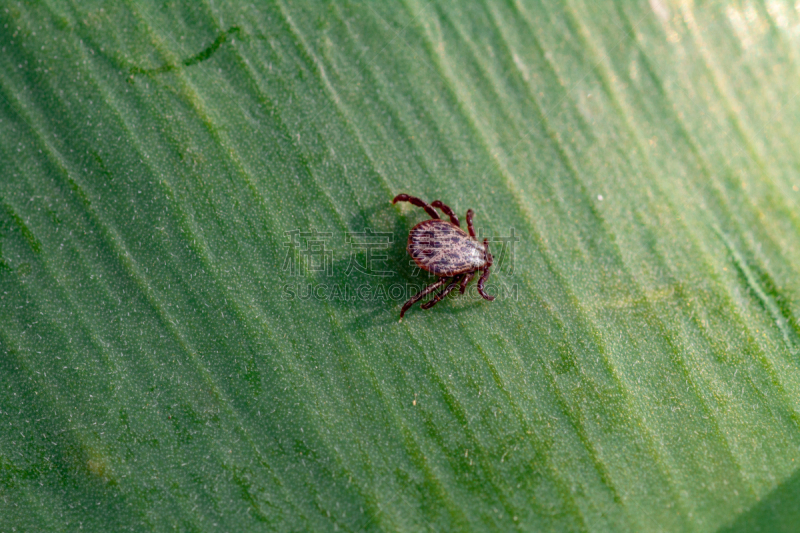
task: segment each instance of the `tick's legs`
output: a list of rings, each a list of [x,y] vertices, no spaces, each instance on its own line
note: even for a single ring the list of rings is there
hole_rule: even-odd
[[[426,203],[422,200],[416,197],[410,196],[406,194],[399,194],[392,200],[393,205],[399,201],[406,201],[416,206],[423,208],[429,216],[433,219],[440,219],[439,215],[430,205]]]
[[[472,271],[465,274],[461,281],[460,286],[460,292],[462,295],[465,291],[466,287],[470,281],[471,281],[475,274],[475,271]]]
[[[484,284],[489,275],[489,267],[487,266],[484,270],[477,284],[477,289],[480,295],[486,300],[491,301],[496,298],[487,294],[484,289]]]
[[[441,211],[445,213],[450,219],[453,224],[460,227],[460,222],[456,215],[452,210],[452,209],[438,200],[435,201],[430,205],[435,208],[441,209]]]
[[[484,247],[487,251],[486,253],[488,261],[486,265],[483,270],[482,274],[477,284],[477,289],[480,295],[486,300],[491,301],[496,298],[487,294],[484,289],[484,283],[488,278],[491,265],[492,265],[493,259],[490,253],[488,253],[488,239],[484,239],[483,243]]]
[[[429,301],[421,306],[422,309],[428,309],[434,306],[451,292],[455,288],[458,286],[458,281],[455,280],[451,283],[444,289],[435,294],[434,298]]]
[[[430,285],[426,288],[408,300],[403,306],[401,310],[400,319],[402,319],[406,311],[413,305],[422,298],[428,294],[434,291],[443,285],[448,281],[448,278],[441,278],[440,280]]]
[[[470,236],[474,238],[476,237],[473,226],[473,220],[474,212],[470,209],[466,212],[466,216],[467,224]]]

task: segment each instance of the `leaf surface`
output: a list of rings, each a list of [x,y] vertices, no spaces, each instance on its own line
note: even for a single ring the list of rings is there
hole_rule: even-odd
[[[390,5],[370,2],[74,3],[52,0],[0,8],[0,511],[4,528],[23,530],[342,530],[705,531],[790,527],[800,451],[800,219],[798,59],[800,16],[791,2],[410,1]],[[410,227],[426,218],[422,209],[390,201],[399,192],[448,203],[462,219],[470,207],[497,260],[487,286],[498,299],[486,303],[472,288],[425,311],[416,306],[398,323],[401,302],[436,278],[414,269],[404,248]]]

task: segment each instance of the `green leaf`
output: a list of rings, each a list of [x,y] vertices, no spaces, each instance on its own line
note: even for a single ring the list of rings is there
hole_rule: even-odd
[[[800,127],[800,15],[790,1],[485,2],[153,2],[48,1],[0,4],[0,513],[3,530],[414,531],[420,530],[641,531],[789,530],[796,520],[800,447],[800,156],[795,146]],[[415,305],[399,323],[400,306],[410,292],[436,280],[414,269],[404,248],[408,230],[427,216],[420,208],[390,202],[398,192],[447,203],[462,217],[472,207],[476,226],[495,254],[487,303],[472,288],[425,311]]]

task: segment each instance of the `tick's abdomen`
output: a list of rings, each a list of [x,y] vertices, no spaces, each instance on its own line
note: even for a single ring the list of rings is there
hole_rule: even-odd
[[[472,238],[465,231],[451,223],[440,219],[430,219],[417,224],[409,233],[407,250],[413,259],[420,267],[441,277],[449,277],[479,269],[485,266],[485,251],[483,245]]]

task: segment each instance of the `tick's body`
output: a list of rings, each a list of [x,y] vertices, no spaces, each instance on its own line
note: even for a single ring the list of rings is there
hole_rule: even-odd
[[[417,266],[442,278],[407,301],[401,311],[401,319],[408,308],[425,296],[446,284],[452,277],[452,282],[444,289],[440,291],[428,302],[422,305],[422,309],[428,309],[437,303],[460,284],[460,292],[463,293],[468,283],[474,276],[476,271],[481,270],[482,274],[478,282],[478,292],[484,299],[491,300],[495,299],[484,292],[484,284],[489,274],[489,268],[494,260],[488,250],[488,240],[484,239],[482,243],[476,239],[472,222],[473,210],[467,210],[467,222],[469,233],[461,229],[459,220],[451,209],[438,200],[429,205],[418,198],[400,194],[393,199],[393,203],[400,201],[407,201],[425,210],[431,218],[416,225],[409,233],[407,249]],[[450,222],[441,220],[434,208],[438,208],[450,218]]]
[[[465,231],[452,223],[439,219],[430,219],[417,224],[409,233],[407,250],[416,263],[422,268],[440,277],[450,277],[483,268],[486,264],[485,250],[483,245],[474,239]]]

